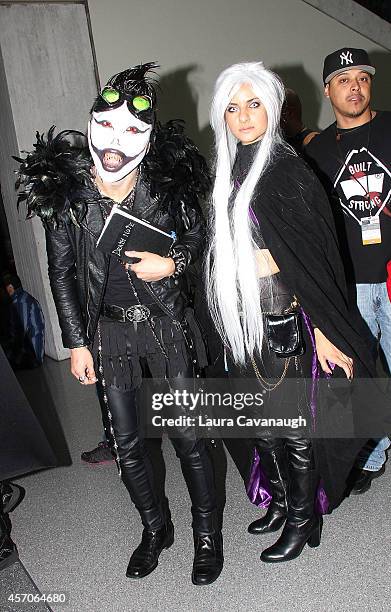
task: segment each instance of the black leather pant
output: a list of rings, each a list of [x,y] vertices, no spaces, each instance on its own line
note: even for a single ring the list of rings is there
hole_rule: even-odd
[[[167,500],[164,494],[164,482],[155,482],[156,470],[153,469],[149,452],[139,426],[139,411],[135,390],[123,390],[113,387],[106,388],[118,452],[123,480],[132,500],[139,512],[144,526],[149,530],[155,530],[161,527],[170,517]],[[193,528],[196,534],[211,534],[216,528],[216,494],[212,464],[204,439],[197,439],[194,428],[189,426],[176,429],[176,435],[171,440],[181,464],[182,470],[192,502]],[[177,388],[181,378],[192,378],[193,374],[190,370],[181,374],[175,381]],[[164,468],[159,477],[164,479]],[[182,409],[178,406],[178,415]]]

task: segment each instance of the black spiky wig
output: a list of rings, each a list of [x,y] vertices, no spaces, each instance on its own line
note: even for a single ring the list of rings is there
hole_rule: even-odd
[[[112,76],[94,101],[91,112],[100,112],[109,110],[121,106],[126,100],[130,112],[146,123],[153,124],[155,120],[156,103],[157,99],[156,91],[157,83],[155,75],[158,64],[154,62],[148,62],[125,70]],[[133,102],[134,98],[139,96],[145,97],[150,100],[151,104],[149,108],[145,110],[139,110],[133,106]],[[102,95],[108,88],[111,88],[119,93],[119,99],[111,103]]]

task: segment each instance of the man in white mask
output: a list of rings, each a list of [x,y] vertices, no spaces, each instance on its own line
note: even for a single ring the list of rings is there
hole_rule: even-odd
[[[129,107],[129,102],[120,99],[120,105],[103,111],[94,110],[88,126],[88,135],[90,151],[98,174],[104,183],[113,183],[121,180],[138,167],[147,152],[152,129],[152,125],[135,116],[135,104],[148,110],[151,103],[147,97],[138,96],[132,100],[133,113]],[[115,96],[113,88],[105,88],[101,94],[107,97]]]
[[[155,570],[161,551],[172,546],[174,534],[168,502],[164,490],[164,463],[152,466],[139,423],[146,410],[140,410],[137,391],[145,377],[170,379],[174,385],[184,378],[192,378],[207,363],[201,337],[188,303],[186,283],[182,281],[185,270],[198,256],[204,240],[204,225],[198,201],[210,186],[205,162],[192,142],[184,135],[182,124],[172,121],[162,127],[155,119],[156,93],[151,73],[157,64],[149,63],[126,70],[111,78],[94,103],[88,128],[89,155],[69,142],[69,132],[54,137],[49,131],[47,150],[44,142],[21,163],[20,182],[28,187],[19,198],[26,201],[29,214],[38,214],[46,226],[49,275],[61,327],[64,346],[71,350],[71,372],[82,385],[97,384],[120,475],[140,515],[144,528],[141,542],[131,556],[127,570],[128,578],[142,578]],[[219,576],[223,565],[222,540],[218,517],[212,465],[203,439],[199,439],[190,425],[169,433],[191,496],[195,550],[192,578],[193,584],[209,584]],[[116,202],[126,207],[136,216],[177,235],[176,241],[166,257],[147,251],[125,253],[138,263],[125,264],[113,255],[107,255],[95,246],[106,220]],[[42,184],[37,173],[57,173],[52,193],[41,194]]]

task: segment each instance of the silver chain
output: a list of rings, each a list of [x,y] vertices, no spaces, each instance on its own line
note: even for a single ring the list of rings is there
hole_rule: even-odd
[[[159,339],[154,329],[153,322],[148,315],[146,319],[151,332],[161,351],[163,355],[167,361],[169,360],[167,352],[163,344]],[[130,275],[129,270],[126,270],[127,277],[135,297],[139,305],[142,306],[141,302],[139,298],[138,294]]]
[[[106,408],[109,421],[110,433],[113,440],[113,446],[116,458],[116,463],[118,471],[118,476],[121,477],[122,473],[119,454],[118,451],[118,446],[115,435],[113,424],[112,414],[110,410],[107,393],[105,376],[104,375],[103,359],[102,354],[102,340],[100,322],[98,322],[97,330],[98,338],[98,368],[102,390],[103,400]],[[127,206],[132,211],[136,193],[136,187],[139,176],[138,174],[136,181],[129,195],[125,199],[122,204]],[[99,204],[105,221],[109,215],[101,200],[100,199]],[[105,197],[101,192],[98,186],[97,187],[102,196]]]
[[[103,361],[102,352],[102,342],[100,324],[98,321],[97,334],[98,332],[98,369],[100,376],[100,381],[102,386],[103,396],[103,400],[105,404],[109,421],[110,431],[114,444],[113,445],[116,457],[116,462],[118,470],[119,477],[121,477],[122,472],[121,470],[120,459],[118,451],[118,445],[115,436],[113,425],[112,415],[110,410],[106,388],[106,383],[104,375]]]

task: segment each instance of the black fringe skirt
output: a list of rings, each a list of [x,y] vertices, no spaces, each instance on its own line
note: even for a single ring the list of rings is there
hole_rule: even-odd
[[[100,317],[98,329],[95,335],[92,349],[97,373],[99,364],[101,358],[106,385],[126,390],[140,388],[147,365],[151,378],[174,378],[180,373],[188,369],[191,359],[187,345],[180,327],[174,323],[168,316],[163,315],[159,317],[152,317],[153,330],[168,357],[167,361],[146,320],[135,325],[130,322],[119,322],[103,316]],[[187,309],[183,323],[188,325],[189,331],[194,343],[199,368],[204,368],[207,364],[206,352],[201,334],[191,309]],[[99,355],[99,345],[101,341],[101,355]]]

